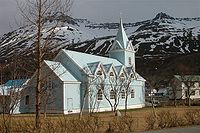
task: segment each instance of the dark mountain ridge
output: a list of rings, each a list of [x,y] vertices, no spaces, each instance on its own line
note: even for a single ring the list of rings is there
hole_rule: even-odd
[[[194,18],[176,18],[161,12],[156,15],[153,19],[139,22],[129,23],[123,23],[130,40],[137,51],[136,55],[137,57],[137,70],[147,79],[153,75],[157,76],[161,79],[159,76],[168,74],[170,76],[162,76],[165,77],[170,77],[171,75],[181,73],[177,68],[178,64],[182,64],[190,70],[191,74],[199,74],[200,65],[195,63],[200,52],[200,17]],[[47,17],[46,23],[50,24],[54,21],[61,21],[64,23],[55,29],[58,30],[52,38],[52,44],[48,48],[48,52],[45,58],[48,59],[52,59],[57,54],[60,49],[68,49],[88,53],[104,56],[107,56],[119,26],[119,23],[94,23],[86,19],[75,19],[61,14],[58,16],[57,15]],[[0,37],[0,62],[9,63],[13,61],[16,57],[23,59],[28,65],[27,67],[33,64],[34,50],[34,40],[35,28],[31,25],[26,27],[22,27],[6,34]],[[48,27],[43,33],[42,38],[45,39],[48,34],[49,29]],[[183,62],[191,62],[189,63],[181,63]]]

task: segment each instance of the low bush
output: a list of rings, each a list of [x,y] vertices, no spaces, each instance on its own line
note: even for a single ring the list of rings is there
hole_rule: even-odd
[[[107,128],[106,132],[111,133],[115,132],[116,133],[132,132],[134,131],[134,125],[136,121],[135,120],[131,115],[125,115],[127,116],[116,117],[112,118],[114,119],[108,123],[108,130]]]
[[[148,114],[145,121],[146,121],[146,130],[149,130],[157,128],[156,127],[157,118],[156,117],[153,113],[149,113],[151,114]]]
[[[189,125],[200,125],[200,118],[199,120],[200,116],[200,109],[196,109],[194,110],[190,110],[186,111],[184,116],[186,120],[188,126]]]

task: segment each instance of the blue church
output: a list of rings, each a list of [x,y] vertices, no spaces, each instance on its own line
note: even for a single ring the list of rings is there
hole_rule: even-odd
[[[120,20],[120,24],[118,32],[113,44],[109,52],[109,57],[105,57],[99,56],[78,52],[62,49],[58,54],[53,61],[45,60],[42,65],[42,73],[43,80],[42,82],[43,86],[41,95],[42,95],[41,111],[44,111],[48,113],[63,113],[61,114],[79,113],[81,110],[85,112],[91,112],[114,111],[118,109],[125,109],[125,105],[127,105],[127,109],[141,108],[145,106],[145,79],[138,74],[135,69],[135,52],[131,42],[128,38],[123,27],[122,19]],[[35,82],[36,80],[34,75],[33,75],[23,92],[24,97],[20,100],[20,113],[31,113],[35,112],[35,89],[36,85]]]

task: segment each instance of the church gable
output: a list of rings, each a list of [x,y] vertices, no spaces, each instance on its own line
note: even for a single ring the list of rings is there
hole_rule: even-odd
[[[96,62],[92,63],[88,63],[87,65],[92,74],[95,74],[96,70],[99,66],[100,62]]]
[[[129,42],[126,49],[129,51],[133,51],[134,52],[135,51],[131,41],[129,41]]]
[[[96,67],[94,75],[97,76],[99,76],[104,79],[106,74],[106,73],[101,62],[100,61],[97,67]]]
[[[127,72],[126,71],[124,66],[122,66],[119,72],[119,77],[122,78],[127,78],[128,76]]]
[[[118,74],[113,64],[112,64],[107,74],[108,74],[109,78],[115,78],[119,75]]]
[[[115,40],[115,41],[112,46],[111,49],[112,50],[119,50],[124,48],[120,45],[119,41]]]

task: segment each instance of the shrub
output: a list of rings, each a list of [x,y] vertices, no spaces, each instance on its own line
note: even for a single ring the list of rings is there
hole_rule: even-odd
[[[113,120],[108,123],[108,127],[109,126],[107,130],[105,131],[110,133],[114,132],[121,133],[125,132],[129,132],[134,131],[134,127],[135,119],[130,115],[125,115],[127,116],[118,117],[114,117]]]
[[[157,119],[153,113],[150,113],[146,118],[146,123],[147,125],[146,130],[155,129],[156,127],[156,123]]]
[[[102,123],[100,119],[98,118],[100,117],[96,117],[97,116],[93,117],[84,117],[81,119],[73,119],[68,121],[68,131],[71,133],[77,132],[84,133],[89,133],[100,132],[100,128],[102,125]]]
[[[185,115],[184,116],[186,120],[188,126],[189,125],[199,125],[200,123],[200,118],[199,120],[200,116],[200,110],[198,109],[194,110],[190,110],[186,111]]]
[[[160,128],[175,127],[179,126],[181,125],[180,121],[181,123],[181,119],[178,117],[176,112],[171,111],[167,110],[169,111],[162,111],[158,113],[158,127]]]

